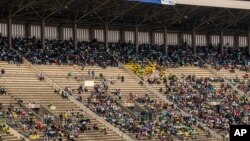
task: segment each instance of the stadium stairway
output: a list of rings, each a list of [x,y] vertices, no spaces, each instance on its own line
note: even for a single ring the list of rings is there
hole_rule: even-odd
[[[25,64],[18,66],[14,64],[9,64],[6,62],[0,61],[0,68],[5,68],[5,74],[2,75],[0,81],[0,85],[4,87],[9,94],[14,96],[23,100],[26,105],[30,101],[34,101],[39,104],[47,106],[52,103],[57,109],[51,112],[57,116],[61,113],[67,111],[82,112],[81,108],[67,99],[64,99],[60,96],[54,93],[54,89],[50,85],[45,82],[42,82],[37,79],[37,73],[30,69],[30,67]],[[91,127],[96,123],[101,128],[107,128],[107,133],[105,136],[99,131],[91,130],[79,135],[79,140],[98,141],[96,140],[111,141],[120,141],[124,140],[123,138],[107,127],[98,121],[88,113],[84,113],[86,118],[88,118],[92,121],[89,125]]]
[[[177,70],[168,69],[166,70],[166,74],[172,73],[173,74],[178,74],[176,75],[181,76],[184,71],[186,75],[188,74],[192,75],[195,73],[192,73],[198,71],[198,73],[196,74],[198,78],[203,77],[207,77],[211,76],[215,77],[215,75],[208,71],[209,70],[204,69],[194,68],[195,69],[196,69],[196,71],[192,70],[194,69],[192,68],[188,68],[188,70],[183,70],[179,69],[181,70],[175,69]],[[199,135],[198,136],[196,140],[203,141],[209,140],[213,141],[217,141],[220,140],[214,137],[212,137],[208,138],[207,133],[206,133],[202,130],[197,127],[198,126],[193,126],[197,131]],[[158,85],[152,84],[154,85],[148,85],[152,88],[156,90],[154,91],[159,91],[159,90],[162,86],[163,88],[166,87],[162,84],[161,83],[158,87]],[[215,85],[218,85],[216,86],[217,88],[220,87],[221,83]],[[126,70],[128,68],[122,68]],[[204,76],[204,72],[206,72],[205,74]]]
[[[245,71],[240,71],[239,69],[235,69],[235,73],[229,73],[231,72],[227,69],[222,68],[222,69],[218,71],[219,70],[216,70],[210,66],[208,66],[207,69],[209,71],[215,75],[218,76],[220,76],[226,80],[226,83],[230,85],[233,89],[233,90],[237,91],[239,95],[237,96],[247,96],[249,102],[250,100],[250,96],[248,95],[242,90],[236,87],[238,86],[234,85],[233,84],[233,83],[228,80],[230,80],[235,79],[237,75],[238,79],[247,81],[249,78],[248,79],[244,79],[242,76],[246,74],[248,74],[249,76],[250,73]]]
[[[14,107],[19,107],[19,106],[13,98],[8,95],[0,95],[0,103],[2,104],[3,108],[7,108],[8,107],[11,102]],[[20,139],[13,134],[9,133],[11,134],[7,134],[6,132],[0,130],[0,136],[2,137],[3,141],[20,141]],[[2,124],[6,124],[5,120],[0,118],[0,121],[1,119],[0,125]],[[18,128],[15,128],[13,129],[20,133],[17,129]],[[9,122],[8,125],[6,126],[9,126]]]
[[[95,81],[95,85],[96,84],[100,83],[99,74],[102,73],[104,77],[108,80],[112,79],[115,83],[111,85],[109,85],[109,93],[114,90],[119,88],[121,90],[123,102],[124,100],[125,102],[130,92],[137,95],[139,97],[144,97],[145,93],[150,94],[151,97],[156,99],[157,97],[144,88],[140,85],[133,79],[123,70],[121,68],[115,67],[109,67],[105,69],[102,68],[97,66],[85,66],[84,70],[82,71],[79,66],[74,66],[60,65],[62,66],[54,65],[37,65],[37,69],[38,68],[55,82],[55,83],[64,88],[69,86],[74,89],[78,88],[83,83],[74,77],[78,77],[78,78],[82,77],[86,78],[88,75],[88,70],[94,70],[98,78],[94,79],[89,77],[88,79],[91,80]],[[123,76],[125,77],[125,81],[121,83],[121,80],[117,80],[118,75]],[[85,101],[86,102],[88,97],[88,93],[86,93],[81,95]],[[135,134],[125,132],[128,134],[132,137],[135,137]],[[71,72],[72,76],[70,78],[67,76],[68,72]],[[154,138],[150,140],[153,141],[158,141],[159,139],[158,138]]]
[[[151,98],[157,98],[155,95],[143,87],[138,84],[138,82],[136,82],[125,72],[121,69],[117,67],[109,67],[105,69],[102,68],[97,66],[85,66],[84,70],[82,71],[79,66],[65,66],[51,65],[47,66],[43,65],[38,65],[37,67],[47,75],[56,83],[63,88],[68,87],[70,87],[74,89],[78,88],[81,84],[83,84],[83,80],[82,82],[78,79],[76,81],[75,77],[81,78],[83,77],[88,79],[89,80],[94,80],[96,84],[97,83],[101,82],[96,79],[92,79],[91,77],[88,77],[88,70],[93,71],[91,70],[95,71],[96,77],[96,78],[100,78],[100,74],[102,73],[106,80],[111,80],[115,82],[114,85],[109,85],[109,90],[110,92],[115,90],[116,89],[120,89],[122,94],[122,99],[126,100],[130,92],[134,95],[136,95],[139,97],[143,97],[146,95],[144,94],[149,94]],[[125,80],[122,84],[121,80],[117,80],[119,74],[119,76],[125,76]],[[72,73],[72,77],[70,78],[69,79],[67,75],[69,71],[70,72]],[[82,98],[86,100],[87,97]]]
[[[221,75],[230,80],[231,79],[236,79],[236,75],[238,78],[239,79],[245,79],[242,77],[246,74],[248,74],[250,77],[250,73],[245,71],[242,71],[238,69],[234,69],[235,71],[235,73],[232,73],[228,70],[230,69],[221,68],[223,69],[218,70],[220,71],[216,70],[214,71],[216,71]]]
[[[56,83],[63,88],[64,87],[70,86],[76,88],[80,86],[80,83],[75,80],[74,75],[77,76],[84,76],[88,75],[88,69],[96,71],[95,72],[97,77],[100,72],[104,75],[107,80],[111,79],[115,81],[118,76],[118,74],[125,77],[125,82],[119,82],[115,82],[115,84],[119,84],[120,83],[120,88],[122,92],[122,95],[127,95],[132,91],[133,95],[134,94],[136,93],[138,97],[140,96],[144,96],[145,93],[149,92],[151,92],[137,83],[139,82],[132,77],[132,76],[122,69],[117,67],[115,67],[104,69],[97,67],[90,66],[89,68],[85,67],[83,72],[81,72],[80,67],[66,66],[61,66],[51,65],[47,66],[36,66]],[[37,80],[36,76],[37,74],[32,71],[28,68],[24,65],[19,66],[11,65],[17,67],[13,70],[17,71],[14,74],[20,78],[16,79],[17,80],[23,80],[19,77],[26,77],[16,73],[18,72],[17,68],[22,68],[26,67],[28,70],[24,71],[25,70],[18,71],[21,72],[25,72],[22,74],[29,75],[33,74],[32,75],[33,80],[32,81],[30,80],[32,84],[33,85],[29,87],[26,89],[34,88],[36,89],[40,87],[45,87],[42,85],[38,85],[42,83],[41,82]],[[43,90],[39,89],[41,93],[45,90],[48,90],[42,94],[44,95],[48,95],[49,99],[44,98],[44,99],[32,96],[25,98],[28,100],[35,99],[46,104],[48,104],[52,101],[51,96],[53,93],[53,89],[51,88],[43,88]],[[56,112],[54,113],[58,115],[59,113],[64,111],[65,110],[58,111],[60,106],[58,105],[59,101],[55,100],[53,100],[53,102],[57,108]],[[205,140],[205,134],[204,132],[198,130],[199,134],[204,135],[204,136],[199,136],[199,140]],[[68,77],[67,75],[70,71],[73,75],[74,76],[70,78],[66,78]],[[157,96],[152,93],[149,97],[157,98]],[[8,75],[7,71],[12,69],[8,69],[6,68],[8,67],[4,66],[6,69],[6,76]],[[113,89],[117,89],[118,85],[114,85]],[[22,95],[27,95],[27,92],[23,92]],[[65,101],[60,98],[59,99],[57,95],[54,95],[60,100]],[[18,82],[22,87],[21,82]],[[138,88],[141,91],[137,91]],[[123,97],[124,100],[127,97]],[[33,89],[32,92],[36,91]],[[122,91],[125,89],[127,91]],[[132,89],[127,89],[127,88],[131,88]],[[110,89],[112,90],[112,86]],[[17,91],[15,92],[19,92],[21,91]],[[71,109],[73,108],[69,108],[69,110]],[[6,65],[9,66],[10,64]],[[36,85],[34,84],[39,83]],[[33,82],[36,81],[36,83]],[[210,139],[213,140],[213,138]]]
[[[10,104],[10,102],[13,107],[14,105],[14,109],[17,109],[22,112],[22,115],[28,115],[28,113],[29,111],[27,106],[23,104],[21,108],[20,105],[18,103],[17,99],[15,99],[12,95],[11,97],[8,93],[7,95],[0,95],[0,103],[2,103],[5,108],[9,108],[8,107]],[[25,134],[25,132],[22,128],[22,124],[18,121],[20,121],[22,117],[18,116],[16,117],[18,118],[14,119],[13,125],[10,125],[12,124],[7,122],[9,126],[10,126],[18,132],[23,135]],[[39,121],[40,120],[35,117],[37,116],[34,116],[33,121],[33,125],[37,125]],[[43,136],[43,132],[38,130],[37,131],[37,135],[41,137]],[[39,140],[37,139],[36,141],[43,141],[43,139],[39,139]],[[41,117],[40,118],[41,120]]]
[[[20,141],[20,139],[19,139],[12,134],[7,134],[3,132],[0,132],[0,134],[2,138],[3,141]]]
[[[42,65],[37,65],[38,68],[52,79],[56,83],[62,87],[65,87],[70,86],[73,88],[77,88],[82,84],[74,78],[77,77],[84,77],[88,76],[88,71],[90,70],[94,70],[96,75],[96,76],[100,76],[98,74],[102,73],[104,77],[108,80],[112,79],[112,80],[116,82],[112,85],[109,85],[110,92],[111,91],[115,89],[120,88],[122,93],[122,99],[127,99],[129,93],[131,92],[139,97],[143,97],[145,93],[149,93],[152,98],[158,99],[156,95],[155,95],[145,88],[140,85],[139,85],[138,81],[134,79],[131,75],[121,68],[117,67],[109,67],[105,69],[102,68],[97,66],[85,66],[84,70],[81,70],[81,67],[77,66],[68,66],[48,65],[50,66]],[[197,130],[199,134],[196,140],[204,141],[207,140],[207,133],[203,132],[199,128],[195,127]],[[118,75],[120,76],[124,76],[125,78],[125,82],[120,82],[120,80],[117,80]],[[68,72],[72,73],[71,79],[67,77]],[[209,138],[209,140],[214,141],[218,139],[213,138]],[[99,83],[98,80],[94,79],[95,83]],[[83,97],[86,99],[88,95],[87,95]],[[175,140],[179,140],[176,137]]]
[[[185,76],[190,75],[194,75],[198,78],[214,77],[212,78],[219,77],[215,75],[205,68],[196,67],[192,66],[189,66],[187,67],[172,68],[170,69],[178,75],[179,76],[183,76],[181,75],[185,74]],[[213,82],[210,84],[214,85],[216,90],[220,89],[220,87],[222,83],[223,82]]]

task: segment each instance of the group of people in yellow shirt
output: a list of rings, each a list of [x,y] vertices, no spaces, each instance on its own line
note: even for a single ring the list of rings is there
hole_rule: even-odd
[[[159,75],[161,79],[163,79],[165,75],[165,69],[166,68],[162,67],[156,63],[150,62],[146,63],[146,65],[141,65],[140,63],[136,62],[128,62],[130,63],[125,64],[125,66],[140,77],[143,78],[146,76],[149,76],[157,71],[159,72]]]

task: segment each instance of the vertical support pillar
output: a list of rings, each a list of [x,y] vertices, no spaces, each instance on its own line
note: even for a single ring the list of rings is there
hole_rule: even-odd
[[[9,16],[8,21],[8,40],[9,48],[12,48],[12,20]]]
[[[77,24],[74,20],[73,25],[73,42],[75,50],[77,50]]]
[[[31,25],[28,23],[26,23],[25,26],[25,37],[28,38],[26,39],[31,38]]]
[[[45,49],[45,22],[43,19],[41,22],[41,38],[42,48]]]
[[[58,36],[59,40],[63,40],[64,39],[63,34],[63,25],[59,25],[61,26],[58,26]]]
[[[120,39],[122,43],[125,43],[125,29],[121,29],[120,32]]]
[[[223,31],[220,31],[220,52],[223,56],[224,54],[224,35]]]
[[[248,34],[247,38],[248,44],[248,55],[250,55],[250,25],[248,28]]]
[[[108,48],[108,26],[109,25],[105,24],[104,31],[104,37],[105,47]]]
[[[89,39],[90,41],[94,40],[95,36],[94,38],[94,31],[93,27],[90,27],[89,30]]]
[[[207,40],[207,46],[210,46],[212,41],[211,40],[211,34],[208,33],[206,36]]]
[[[194,28],[192,31],[192,42],[193,52],[195,56],[196,54],[196,33]]]
[[[135,35],[135,41],[136,53],[140,52],[139,51],[139,47],[138,38],[138,28],[139,27],[135,26],[135,31],[134,29]]]
[[[234,46],[235,48],[239,48],[239,37],[240,36],[236,35],[234,37]]]
[[[153,30],[152,30],[149,32],[150,44],[154,45],[152,44],[155,44],[155,38]]]
[[[168,51],[168,41],[167,38],[168,40],[167,34],[167,30],[168,29],[164,28],[164,42],[165,52],[167,55]]]
[[[184,40],[183,39],[183,32],[179,32],[178,35],[178,39],[179,43],[177,44],[183,44]]]

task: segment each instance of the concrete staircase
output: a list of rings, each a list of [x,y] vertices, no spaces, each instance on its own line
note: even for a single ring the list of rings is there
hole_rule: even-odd
[[[216,77],[215,75],[205,68],[195,67],[190,66],[188,67],[183,67],[175,68],[171,68],[171,70],[175,72],[178,76],[182,76],[183,73],[185,76],[190,75],[194,75],[198,78],[212,77]],[[214,85],[216,90],[219,90],[222,83],[220,82],[213,82],[210,84]]]
[[[14,96],[17,98],[21,98],[26,104],[30,101],[34,101],[43,105],[48,106],[52,102],[57,109],[51,112],[57,116],[61,113],[67,111],[82,112],[82,109],[67,99],[63,99],[60,95],[54,93],[54,89],[48,84],[44,82],[37,80],[37,74],[31,70],[28,66],[25,65],[17,66],[13,64],[9,64],[6,62],[0,62],[0,68],[4,68],[6,73],[2,77],[0,80],[0,85],[4,87],[9,94]],[[97,140],[112,141],[124,140],[112,130],[107,128],[107,133],[105,136],[99,131],[91,130],[79,135],[79,140],[95,141]],[[98,121],[87,113],[85,113],[85,117],[90,119],[92,123],[88,124],[91,128],[96,123],[101,128],[106,127]]]
[[[3,141],[21,141],[19,139],[12,134],[8,134],[1,132],[0,133],[1,137],[2,136]]]
[[[96,84],[101,82],[97,79],[88,78],[88,70],[90,69],[91,71],[94,70],[97,78],[101,72],[104,76],[106,80],[110,80],[112,77],[112,79],[115,83],[111,85],[109,85],[109,90],[110,92],[116,89],[121,89],[122,99],[125,100],[127,99],[130,92],[134,95],[136,95],[139,97],[144,97],[146,93],[147,94],[152,98],[158,99],[157,98],[157,96],[156,96],[148,90],[143,87],[128,74],[123,70],[121,68],[115,67],[109,67],[105,69],[102,68],[97,66],[85,66],[84,70],[82,71],[80,67],[76,66],[64,66],[52,65],[48,66],[42,65],[38,65],[40,66],[36,66],[42,71],[56,83],[63,88],[69,86],[73,88],[78,88],[83,82],[84,81],[79,81],[74,78],[77,77],[83,77],[88,80],[94,80]],[[117,80],[118,76],[118,75],[123,76],[125,77],[125,81],[121,83],[121,80]],[[69,73],[70,72],[74,75],[70,78],[67,78],[68,71]],[[83,95],[83,99],[86,99],[88,95]]]

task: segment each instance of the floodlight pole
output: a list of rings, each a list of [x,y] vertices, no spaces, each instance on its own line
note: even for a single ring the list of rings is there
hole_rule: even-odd
[[[224,34],[222,30],[220,32],[220,51],[221,55],[224,55]]]
[[[139,50],[138,37],[138,26],[135,26],[135,30],[134,33],[135,31],[134,35],[135,33],[134,39],[135,37],[135,42],[136,52],[137,54]]]
[[[75,20],[73,23],[73,44],[76,51],[77,49],[77,24]]]
[[[41,38],[42,48],[45,49],[45,22],[43,18],[41,21]]]
[[[104,35],[105,47],[108,48],[108,26],[109,25],[105,24],[104,31]]]
[[[248,39],[247,37],[248,41],[248,53],[250,56],[250,25],[248,28]]]
[[[192,42],[193,52],[195,56],[196,54],[196,35],[195,28],[193,28],[192,31]]]
[[[8,40],[9,48],[12,48],[12,20],[10,16],[8,19]]]
[[[167,55],[168,51],[168,42],[167,38],[168,40],[167,29],[165,26],[164,31],[164,42],[165,52]]]

